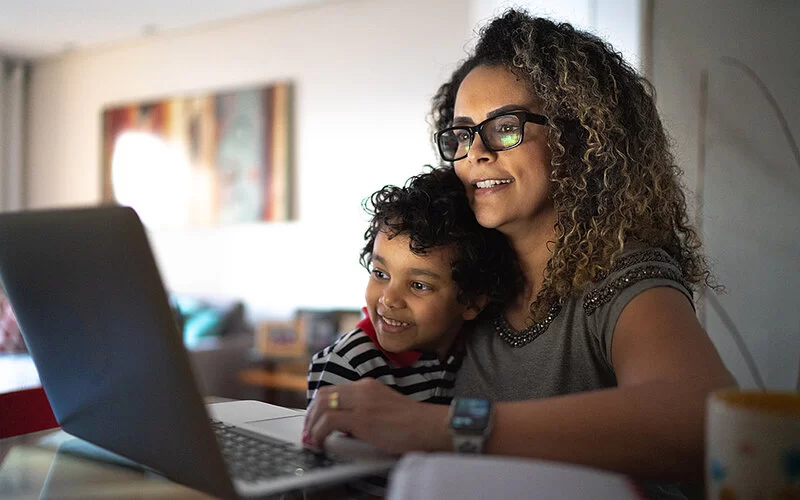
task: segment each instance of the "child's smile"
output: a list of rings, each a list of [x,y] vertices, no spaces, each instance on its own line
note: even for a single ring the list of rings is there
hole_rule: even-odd
[[[401,332],[412,325],[411,323],[396,320],[384,315],[379,312],[379,319],[383,324],[384,329],[390,332]]]

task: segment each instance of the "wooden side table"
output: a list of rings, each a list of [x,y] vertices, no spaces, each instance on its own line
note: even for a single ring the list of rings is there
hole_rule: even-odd
[[[283,406],[305,408],[307,384],[307,373],[310,357],[306,355],[298,356],[265,356],[259,353],[254,353],[251,357],[253,367],[238,372],[238,380],[245,385],[262,389],[263,401],[274,404],[278,404]],[[291,401],[283,401],[284,398]]]

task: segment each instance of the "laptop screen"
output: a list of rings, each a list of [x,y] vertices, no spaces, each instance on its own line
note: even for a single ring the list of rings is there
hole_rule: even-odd
[[[134,210],[124,207],[108,206],[92,208],[25,212],[0,214],[0,276],[18,319],[24,337],[57,420],[65,431],[165,474],[175,480],[224,497],[233,496],[233,489],[200,395],[144,229]]]

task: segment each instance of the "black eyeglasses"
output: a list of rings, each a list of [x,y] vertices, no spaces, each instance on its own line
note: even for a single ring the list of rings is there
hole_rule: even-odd
[[[447,128],[434,133],[434,138],[441,156],[446,161],[457,161],[466,157],[471,147],[476,133],[480,135],[484,147],[491,151],[502,151],[511,149],[518,146],[523,141],[525,124],[531,122],[540,125],[546,125],[549,119],[543,115],[521,111],[504,114],[490,118],[474,126],[459,126]]]

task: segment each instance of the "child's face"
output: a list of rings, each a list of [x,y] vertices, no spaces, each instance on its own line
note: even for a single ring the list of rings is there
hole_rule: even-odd
[[[382,231],[376,238],[372,255],[371,273],[365,296],[368,310],[382,348],[390,352],[401,352],[411,350],[436,351],[441,358],[445,356],[464,321],[474,319],[480,311],[476,308],[457,302],[458,285],[452,280],[451,263],[454,258],[454,250],[451,246],[431,248],[425,255],[417,255],[410,250],[408,235],[398,235],[390,239]]]

